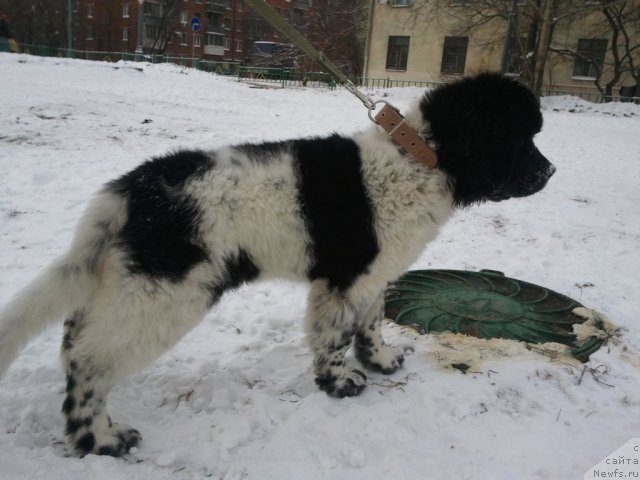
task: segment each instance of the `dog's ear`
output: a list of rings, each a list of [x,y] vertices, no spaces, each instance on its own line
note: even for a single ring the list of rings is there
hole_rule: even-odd
[[[533,138],[542,128],[542,117],[538,100],[529,88],[517,81],[495,73],[486,73],[473,77],[469,77],[437,88],[427,93],[420,104],[420,110],[430,129],[430,135],[438,146],[439,167],[447,173],[451,181],[456,205],[465,205],[490,199],[495,196],[497,190],[509,180],[514,168],[516,146]]]

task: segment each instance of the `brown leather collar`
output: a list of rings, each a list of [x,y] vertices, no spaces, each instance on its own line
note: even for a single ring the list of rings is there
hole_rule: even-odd
[[[396,108],[383,101],[384,106],[381,110],[375,117],[374,122],[383,128],[396,143],[409,155],[419,162],[423,164],[429,169],[433,169],[436,165],[438,160],[437,155],[424,141],[415,130],[405,123],[405,119]]]

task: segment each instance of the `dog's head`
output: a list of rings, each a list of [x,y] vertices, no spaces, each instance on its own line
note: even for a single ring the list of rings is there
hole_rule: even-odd
[[[426,136],[437,143],[439,166],[449,176],[455,203],[461,206],[488,200],[498,201],[510,198],[528,196],[542,189],[556,169],[535,147],[533,138],[542,128],[542,117],[538,100],[528,88],[519,82],[497,74],[486,73],[439,87],[427,93],[420,104],[421,114],[428,123]]]

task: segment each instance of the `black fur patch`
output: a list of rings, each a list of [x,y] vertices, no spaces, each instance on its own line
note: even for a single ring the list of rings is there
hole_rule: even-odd
[[[76,401],[75,399],[72,395],[68,394],[63,403],[62,410],[62,412],[68,415],[74,410],[76,406]]]
[[[517,81],[497,74],[489,73],[463,79],[433,90],[427,94],[421,103],[421,112],[430,125],[429,136],[438,143],[438,166],[448,174],[456,205],[463,206],[487,200],[499,200],[513,196],[511,191],[505,191],[505,185],[520,183],[522,179],[517,179],[516,165],[525,161],[518,148],[523,142],[529,142],[542,128],[542,116],[537,98],[527,87]]]
[[[108,189],[128,198],[128,218],[119,235],[119,242],[129,254],[131,272],[159,278],[166,278],[175,282],[181,281],[194,266],[209,259],[208,252],[199,240],[197,227],[201,213],[194,200],[184,193],[183,186],[188,180],[202,175],[215,166],[215,162],[208,156],[201,152],[193,151],[183,151],[149,161],[117,180],[109,184]]]
[[[73,343],[71,335],[69,332],[66,332],[63,337],[63,341],[62,346],[63,350],[69,350],[73,347]]]
[[[72,435],[76,433],[80,428],[83,424],[83,422],[78,419],[75,419],[69,418],[66,425],[66,429],[65,431],[67,435]]]
[[[94,433],[88,432],[81,437],[77,440],[75,446],[77,450],[83,453],[88,453],[92,451],[96,443]]]
[[[291,149],[291,142],[287,141],[282,142],[269,142],[254,144],[244,144],[234,147],[234,150],[245,154],[252,162],[259,163],[264,163],[282,153]]]
[[[343,398],[346,396],[355,396],[361,393],[364,389],[366,385],[364,384],[360,384],[356,385],[352,379],[348,378],[342,386],[339,387],[336,385],[338,378],[329,373],[318,377],[314,380],[320,389],[337,398]],[[361,376],[364,381],[368,380],[366,376],[363,372],[354,369],[353,372]]]
[[[348,288],[358,276],[364,273],[379,251],[373,224],[374,213],[362,178],[360,153],[357,144],[349,139],[334,135],[324,139],[308,139],[293,142],[295,156],[297,161],[299,200],[312,242],[310,248],[312,264],[308,272],[309,279],[327,279],[330,286],[343,290]]]
[[[71,375],[67,375],[67,379],[66,392],[68,393],[72,391],[75,387],[76,386],[76,382],[75,378]]]
[[[74,340],[77,335],[79,329],[82,325],[82,322],[84,318],[84,311],[78,310],[73,313],[64,323],[64,333],[62,347],[63,351],[67,351],[72,349],[74,345]],[[70,367],[71,371],[73,369]]]
[[[209,291],[211,296],[210,304],[212,305],[216,303],[225,291],[236,288],[242,284],[256,279],[260,275],[260,270],[250,255],[243,249],[239,249],[237,254],[231,255],[224,258],[225,268],[222,278],[211,284],[206,287]]]

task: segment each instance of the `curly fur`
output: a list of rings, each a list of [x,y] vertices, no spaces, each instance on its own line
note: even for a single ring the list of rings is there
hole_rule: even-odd
[[[61,353],[68,378],[63,409],[69,441],[79,454],[121,455],[142,439],[138,431],[111,421],[106,406],[107,393],[119,379],[149,364],[191,330],[226,291],[247,281],[279,277],[310,282],[305,325],[319,388],[336,397],[357,395],[366,387],[366,374],[345,364],[344,357],[351,344],[364,368],[389,374],[402,365],[402,354],[382,340],[383,296],[387,283],[401,274],[436,235],[456,206],[531,194],[543,188],[554,168],[534,147],[533,138],[543,123],[536,98],[521,84],[489,73],[430,91],[407,116],[407,121],[438,149],[439,167],[429,171],[408,157],[378,127],[353,135],[234,146],[211,151],[183,151],[152,159],[104,187],[93,200],[81,220],[72,247],[8,305],[0,318],[0,373],[4,373],[23,344],[48,323],[66,317]]]

